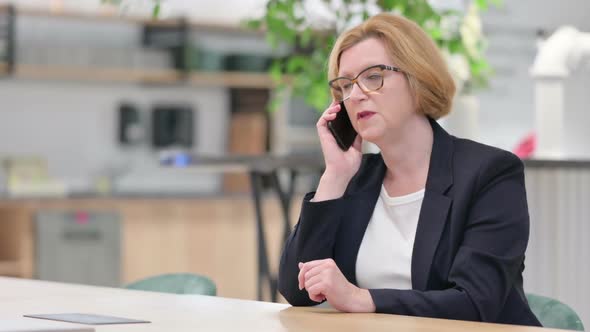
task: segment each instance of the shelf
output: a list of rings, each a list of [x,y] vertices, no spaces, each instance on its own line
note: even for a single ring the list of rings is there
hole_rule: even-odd
[[[139,70],[120,68],[106,68],[84,67],[60,66],[28,65],[15,65],[12,73],[12,77],[20,79],[49,80],[86,81],[95,82],[112,82],[133,83],[138,82],[169,83],[177,83],[181,76],[179,72],[175,70],[160,69],[158,70]]]
[[[16,65],[11,73],[6,64],[0,63],[0,72],[18,79],[35,80],[62,80],[69,81],[131,83],[162,84],[183,84],[183,74],[177,70],[169,69],[146,69],[106,68],[59,66],[25,65]],[[191,72],[186,80],[186,84],[203,87],[212,86],[216,87],[255,88],[272,88],[274,84],[268,73],[240,72]]]
[[[145,18],[134,16],[122,16],[116,12],[106,12],[97,14],[91,13],[77,12],[69,10],[48,10],[33,8],[29,8],[21,6],[15,6],[16,15],[21,15],[41,17],[59,18],[83,20],[106,21],[118,22],[136,24],[141,24],[153,26],[171,27],[180,25],[183,21],[180,19],[157,19]],[[263,31],[252,30],[238,25],[223,24],[212,22],[198,22],[186,21],[189,28],[232,33],[240,32],[244,33],[263,34]],[[0,5],[0,11],[6,11],[10,5]]]
[[[190,84],[197,86],[224,86],[238,88],[271,88],[275,86],[274,82],[267,73],[234,72],[200,72],[190,74]]]
[[[202,71],[192,71],[187,74],[177,68],[185,68],[186,64],[182,61],[176,63],[177,54],[168,46],[155,45],[147,43],[149,47],[166,49],[174,59],[174,65],[170,68],[159,68],[153,69],[147,68],[71,66],[66,63],[61,65],[23,64],[19,63],[18,57],[14,58],[14,65],[10,66],[5,62],[0,64],[0,73],[9,78],[28,80],[47,80],[96,83],[124,83],[170,85],[185,85],[203,87],[260,88],[268,89],[276,86],[267,72],[254,72],[220,71],[216,72]],[[174,32],[180,40],[185,40],[186,28],[191,29],[237,33],[261,33],[261,31],[250,30],[243,27],[226,25],[197,23],[179,19],[163,19],[157,20],[132,17],[121,17],[114,12],[97,14],[31,9],[8,5],[0,5],[0,12],[8,12],[10,17],[25,16],[52,17],[89,21],[94,20],[125,22],[141,25],[145,27],[179,27],[178,31],[174,29],[162,29],[167,33]],[[180,49],[191,46],[184,41],[181,45],[172,45]],[[6,43],[11,45],[14,33],[8,35]],[[160,30],[148,30],[157,35]]]

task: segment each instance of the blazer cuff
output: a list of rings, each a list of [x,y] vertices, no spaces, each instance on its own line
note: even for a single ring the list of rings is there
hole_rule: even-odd
[[[396,304],[398,296],[397,294],[400,290],[390,289],[368,289],[369,292],[375,305],[376,310],[375,311],[376,313],[399,314],[404,314],[404,310]]]

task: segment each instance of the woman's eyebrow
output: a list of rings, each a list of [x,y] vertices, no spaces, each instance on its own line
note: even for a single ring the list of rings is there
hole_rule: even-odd
[[[351,78],[355,76],[356,75],[353,75],[349,72],[343,71],[345,72],[339,72],[337,76],[338,77],[346,77]]]

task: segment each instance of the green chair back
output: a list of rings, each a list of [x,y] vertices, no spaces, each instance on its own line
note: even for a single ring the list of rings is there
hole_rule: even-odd
[[[126,289],[130,289],[168,293],[179,294],[194,294],[215,296],[217,291],[215,283],[206,276],[187,273],[175,273],[173,274],[163,274],[150,277],[131,283],[125,286]]]
[[[557,300],[543,296],[531,294],[526,294],[530,308],[544,327],[570,330],[583,331],[584,327],[581,320],[574,310],[565,304]]]

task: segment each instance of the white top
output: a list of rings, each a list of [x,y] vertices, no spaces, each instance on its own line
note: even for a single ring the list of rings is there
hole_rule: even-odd
[[[419,216],[424,195],[424,189],[404,196],[390,197],[382,185],[381,191],[359,249],[356,265],[356,276],[358,287],[367,288],[412,289],[411,274],[411,262],[413,247]]]

